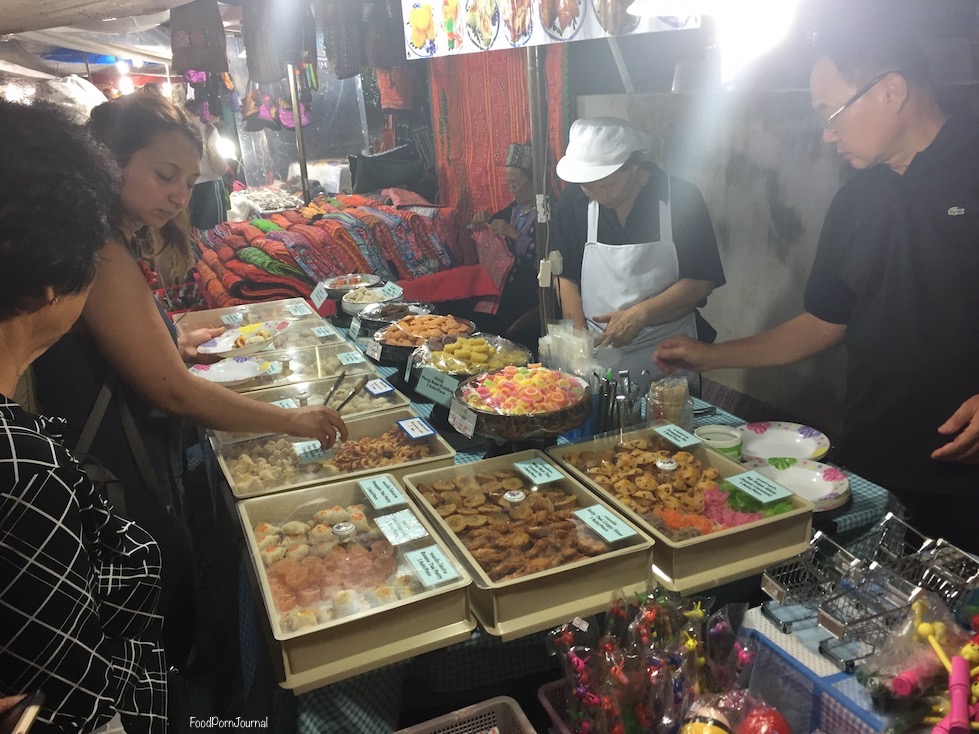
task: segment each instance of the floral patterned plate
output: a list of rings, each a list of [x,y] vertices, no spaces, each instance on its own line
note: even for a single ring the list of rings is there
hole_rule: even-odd
[[[806,459],[783,458],[751,459],[746,462],[747,466],[805,499],[813,503],[816,511],[825,511],[837,508],[845,504],[850,495],[849,481],[842,471],[834,467],[818,462]]]
[[[745,424],[739,428],[742,434],[742,456],[746,458],[756,458],[765,459],[782,457],[801,459],[819,459],[827,453],[830,447],[829,439],[821,432],[813,428],[795,423],[771,421]]]
[[[224,359],[211,365],[201,364],[195,364],[189,369],[192,374],[207,380],[230,388],[240,386],[269,371],[273,364],[261,358],[240,356],[229,359]]]

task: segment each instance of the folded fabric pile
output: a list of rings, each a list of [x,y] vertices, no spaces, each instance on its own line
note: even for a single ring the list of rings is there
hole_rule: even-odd
[[[206,296],[214,306],[228,306],[250,301],[292,297],[309,297],[316,283],[328,277],[356,272],[368,272],[403,283],[422,279],[420,287],[429,276],[464,265],[476,266],[475,247],[456,211],[421,202],[398,206],[362,195],[341,195],[330,198],[319,196],[308,205],[245,222],[225,223],[196,235],[198,270]],[[482,292],[487,286],[478,278]]]

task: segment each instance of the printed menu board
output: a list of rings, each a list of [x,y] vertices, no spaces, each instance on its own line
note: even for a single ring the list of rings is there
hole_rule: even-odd
[[[700,16],[641,17],[625,12],[633,0],[402,0],[407,59],[416,59],[476,52],[652,32],[696,28],[700,27]]]

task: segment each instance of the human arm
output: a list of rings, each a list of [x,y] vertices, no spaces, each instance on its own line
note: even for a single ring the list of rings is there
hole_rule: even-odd
[[[665,340],[658,345],[654,358],[656,365],[668,373],[679,369],[700,372],[723,368],[744,368],[785,365],[806,359],[842,342],[846,329],[846,325],[827,322],[806,312],[771,329],[752,336],[721,343],[708,344],[686,337],[674,337]]]
[[[618,347],[630,344],[644,327],[667,323],[693,311],[696,305],[710,294],[713,289],[713,282],[704,280],[681,279],[661,293],[625,309],[605,314],[595,316],[594,321],[607,324],[602,336],[596,345]]]
[[[564,277],[557,277],[558,291],[562,312],[562,318],[571,319],[576,329],[583,330],[587,328],[585,317],[583,310],[580,288],[576,282]]]
[[[944,435],[955,437],[951,441],[933,452],[931,456],[935,459],[974,464],[979,462],[979,395],[974,395],[963,403],[947,421],[938,428],[938,432]]]
[[[117,700],[112,667],[113,652],[100,624],[98,602],[94,594],[96,575],[84,540],[82,519],[73,488],[88,479],[73,467],[50,466],[51,447],[35,435],[36,451],[20,436],[16,438],[17,458],[35,458],[46,452],[48,467],[39,462],[17,461],[17,480],[5,481],[0,496],[0,625],[3,643],[0,647],[0,685],[6,690],[43,690],[47,695],[37,721],[62,731],[90,731],[108,722],[114,713],[113,702]]]
[[[325,446],[332,446],[338,431],[342,440],[346,440],[346,428],[336,411],[321,406],[286,409],[246,398],[220,386],[194,376],[187,370],[162,320],[134,259],[122,244],[112,241],[104,249],[98,274],[81,316],[107,361],[123,380],[161,411],[184,418],[213,429],[249,432],[274,432],[319,439]]]

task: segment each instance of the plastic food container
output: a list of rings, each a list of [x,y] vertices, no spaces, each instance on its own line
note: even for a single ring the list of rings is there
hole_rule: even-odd
[[[742,433],[737,429],[729,426],[718,424],[708,424],[695,429],[693,433],[711,448],[736,460],[741,459]]]
[[[219,465],[235,496],[241,498],[258,496],[306,486],[360,477],[383,471],[399,477],[411,471],[452,465],[456,451],[437,433],[411,440],[403,426],[427,426],[411,408],[402,408],[384,413],[347,421],[348,441],[328,452],[321,452],[318,442],[280,434],[223,445],[213,444]]]
[[[364,273],[354,273],[328,278],[320,283],[327,291],[328,297],[332,299],[342,299],[345,294],[358,288],[373,286],[380,282],[380,277],[374,274]]]
[[[306,405],[322,405],[325,398],[337,382],[337,378],[299,383],[278,388],[272,388],[245,393],[248,398],[286,408],[294,408]],[[356,394],[339,412],[346,419],[407,407],[411,404],[408,398],[385,381],[378,378]],[[255,438],[265,434],[223,431],[212,431],[212,442],[219,445]],[[351,390],[361,378],[356,375],[343,380],[330,399],[329,406],[336,408],[349,396]],[[372,390],[379,392],[373,395]]]
[[[367,354],[372,358],[382,363],[404,365],[417,347],[422,345],[427,339],[442,335],[449,329],[456,335],[470,335],[476,330],[473,322],[449,315],[443,316],[429,315],[411,316],[389,325],[375,332],[367,347]],[[432,323],[416,321],[429,316],[439,321]]]
[[[281,647],[286,687],[304,691],[467,638],[475,625],[469,611],[466,590],[472,580],[392,475],[380,473],[367,479],[316,487],[240,502],[238,508],[247,546],[273,635]]]
[[[175,318],[174,324],[179,335],[201,328],[235,327],[243,324],[274,320],[304,321],[302,320],[323,321],[304,298],[290,298],[274,301],[255,303],[225,308],[187,312]]]
[[[613,503],[656,540],[653,572],[658,582],[670,590],[692,592],[751,575],[806,550],[810,538],[813,507],[809,502],[708,447],[696,437],[668,423],[663,422],[622,434],[607,435],[575,444],[552,447],[547,452],[583,482]],[[658,513],[671,508],[661,502],[662,472],[681,472],[696,465],[686,463],[687,457],[717,477],[706,481],[715,488],[710,495],[699,494],[713,501],[725,498],[743,500],[742,508],[752,514],[738,515],[715,508],[709,514],[740,522],[751,517],[759,517],[739,525],[698,535],[688,527],[671,531]],[[669,516],[713,525],[705,516],[710,500],[698,507],[696,491],[666,491],[684,511],[683,516],[671,512]],[[646,455],[661,450],[681,460],[678,466],[659,466],[659,459]],[[737,489],[718,494],[720,488],[736,483]],[[707,478],[706,473],[692,478],[692,482]],[[626,475],[630,468],[640,470],[639,474]],[[752,500],[752,496],[762,497],[766,502]],[[780,514],[763,515],[781,509]]]
[[[651,540],[633,522],[605,504],[540,451],[525,451],[484,461],[406,476],[403,481],[469,570],[476,584],[470,590],[471,607],[485,630],[506,640],[548,628],[579,615],[605,610],[611,592],[619,587],[631,592],[645,589],[649,578]]]
[[[270,367],[263,372],[259,376],[236,388],[240,393],[259,389],[283,386],[338,376],[342,372],[346,371],[346,380],[355,375],[376,375],[375,369],[359,349],[345,341],[334,345],[326,345],[310,348],[288,349],[264,352],[256,355],[269,363]]]
[[[331,323],[325,319],[305,319],[298,322],[292,323],[288,329],[273,339],[273,350],[279,350],[309,348],[325,345],[332,345],[343,341],[343,337]]]
[[[475,414],[475,433],[506,441],[557,436],[579,426],[587,420],[592,410],[591,392],[587,382],[578,377],[535,365],[528,367],[507,367],[495,373],[482,373],[466,380],[455,391],[453,401]]]
[[[356,315],[362,312],[366,307],[386,303],[390,303],[396,301],[401,296],[385,296],[379,293],[377,289],[367,288],[358,288],[349,291],[341,298],[341,307],[344,312],[350,315]]]

